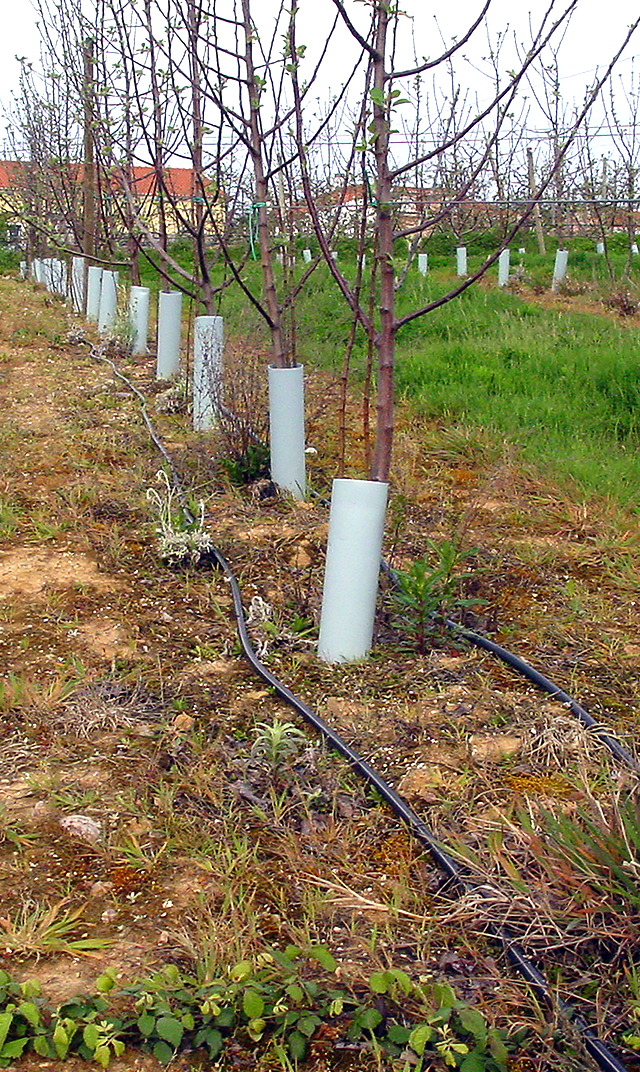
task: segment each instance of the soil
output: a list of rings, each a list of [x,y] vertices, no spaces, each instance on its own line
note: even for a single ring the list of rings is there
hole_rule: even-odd
[[[511,1067],[536,1072],[569,1067],[553,1044],[553,1028],[485,935],[487,923],[476,903],[455,907],[436,868],[393,817],[313,735],[283,763],[267,763],[256,747],[261,725],[298,720],[250,670],[239,654],[228,586],[216,572],[171,569],[158,557],[155,516],[146,495],[162,465],[141,418],[139,402],[96,351],[70,311],[37,288],[5,277],[0,282],[0,380],[2,479],[0,502],[0,650],[5,669],[0,692],[0,948],[0,965],[20,979],[38,977],[53,1003],[90,990],[98,974],[112,964],[124,983],[172,961],[188,968],[270,942],[298,941],[315,882],[314,940],[326,941],[340,961],[342,975],[357,985],[382,963],[443,978],[503,1027],[525,1020],[531,1039]],[[317,661],[311,639],[319,618],[327,513],[321,497],[300,504],[281,496],[264,479],[235,489],[220,458],[228,443],[190,431],[188,414],[154,411],[154,360],[110,350],[117,367],[149,400],[150,417],[170,451],[190,498],[204,500],[206,527],[238,576],[247,612],[264,600],[270,617],[250,625],[254,642],[270,669],[327,721],[404,795],[441,839],[472,851],[498,884],[528,861],[535,890],[550,880],[520,840],[505,846],[518,806],[572,810],[607,793],[611,764],[598,742],[501,662],[437,629],[420,655],[383,580],[372,658],[354,665],[328,666]],[[632,748],[638,724],[640,601],[638,520],[607,502],[586,502],[521,466],[510,447],[463,428],[443,428],[401,408],[384,554],[396,569],[406,569],[429,550],[427,540],[455,540],[467,553],[460,596],[477,603],[453,606],[452,614],[521,655],[571,693]],[[515,898],[510,921],[534,957],[554,957],[553,982],[561,996],[579,1000],[613,1045],[634,1025],[628,978],[638,934],[637,905],[619,907],[617,952],[587,922],[565,949],[549,923],[537,927],[519,915]],[[310,478],[322,496],[336,471],[335,384],[318,371],[309,378]],[[240,862],[247,871],[248,911],[225,909],[225,893]],[[349,408],[348,468],[362,472],[362,444],[355,397]],[[158,1063],[133,1051],[110,1067],[152,1071]],[[316,1069],[346,1067],[327,1044],[314,1058]],[[537,890],[532,899],[561,915],[568,895],[561,883],[553,905]],[[49,923],[78,917],[61,941],[42,918],[49,911]],[[235,857],[223,854],[232,828],[238,836]],[[104,949],[82,947],[85,937],[104,941]],[[19,1068],[55,1066],[29,1057]],[[629,785],[630,775],[613,771],[619,788]]]

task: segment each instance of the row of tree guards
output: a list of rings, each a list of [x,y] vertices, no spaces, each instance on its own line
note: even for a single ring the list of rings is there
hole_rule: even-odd
[[[388,484],[374,481],[342,479],[334,480],[318,656],[329,663],[363,658],[371,648]],[[271,467],[273,482],[300,501],[306,493],[303,365],[281,368],[271,365],[268,370]],[[52,258],[33,260],[31,267],[33,279],[73,303],[75,310],[97,325],[98,332],[105,337],[118,334],[119,273],[90,265],[86,271],[83,257],[73,257],[70,272],[65,262]],[[223,401],[221,392],[223,361],[223,319],[218,316],[198,316],[194,322],[193,361],[193,430],[204,432],[214,430]],[[155,377],[160,380],[169,380],[180,372],[182,294],[178,292],[159,292]],[[150,289],[133,285],[130,290],[125,325],[129,328],[133,355],[147,354]],[[21,271],[25,278],[29,270],[24,262]]]
[[[371,648],[388,490],[387,481],[344,478],[333,481],[318,653],[326,663],[363,659]],[[147,355],[150,289],[140,286],[131,286],[125,312],[118,306],[122,293],[117,272],[86,264],[84,257],[74,256],[69,266],[56,258],[34,259],[30,268],[33,278],[52,292],[72,301],[75,310],[96,325],[100,336],[127,336],[133,355]],[[288,367],[268,366],[271,476],[275,484],[298,501],[306,496],[306,486],[303,367],[298,364]],[[192,409],[194,431],[213,431],[224,402],[222,391],[224,331],[221,316],[206,315],[195,317],[193,337]],[[178,290],[158,293],[156,363],[156,379],[168,382],[180,373],[182,294]],[[567,273],[568,251],[560,249],[556,252],[552,289],[557,288]],[[498,257],[498,286],[508,284],[511,254],[506,248]],[[467,248],[456,248],[456,270],[459,277],[467,276]],[[427,254],[418,254],[418,271],[425,276],[428,270]],[[311,251],[303,250],[303,263],[311,261]],[[29,269],[24,261],[21,274],[26,277]]]
[[[36,281],[64,297],[72,296],[76,309],[82,311],[78,304],[80,300],[84,303],[84,257],[73,257],[70,280],[66,262],[53,258],[33,259],[30,271]],[[112,326],[117,306],[118,273],[91,266],[88,271],[87,299],[86,310],[88,319],[98,323],[100,331],[105,331]],[[146,325],[148,320],[149,289],[134,285],[131,289],[130,319],[134,335],[131,352],[138,354],[147,353]],[[569,253],[566,249],[557,249],[555,257],[552,287],[556,288],[566,277]],[[511,252],[505,248],[498,257],[498,285],[503,286],[509,282]],[[456,274],[461,279],[468,275],[467,247],[460,246],[455,249]],[[428,272],[428,253],[418,253],[417,267],[420,274],[426,276]],[[312,260],[311,250],[305,248],[302,252],[302,262],[309,265]],[[605,255],[605,242],[597,241],[594,250],[599,255]],[[107,323],[101,327],[99,307],[102,299]],[[28,270],[27,262],[21,262],[21,272],[24,279]],[[177,302],[180,292],[170,292],[172,296],[168,303]],[[632,255],[638,255],[638,245],[634,243],[630,246]],[[172,368],[167,377],[159,373],[159,378],[168,378],[178,370]],[[335,263],[340,258],[336,250],[331,255]],[[278,253],[277,262],[282,265],[284,256]],[[526,254],[526,249],[521,247],[517,253],[522,256]],[[366,268],[366,256],[362,256],[362,267]],[[170,353],[176,347],[173,343],[168,346]],[[165,359],[159,353],[159,363]],[[161,301],[167,292],[160,294]],[[109,276],[115,277],[110,284]],[[136,325],[140,331],[136,335]],[[114,305],[114,286],[116,301]]]

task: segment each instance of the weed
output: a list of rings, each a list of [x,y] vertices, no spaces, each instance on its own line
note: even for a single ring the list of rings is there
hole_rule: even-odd
[[[249,443],[245,450],[241,453],[221,458],[220,463],[232,485],[241,486],[270,477],[270,452],[268,446],[261,443]]]
[[[417,651],[421,654],[426,653],[428,637],[436,632],[439,626],[434,616],[450,615],[477,604],[478,600],[464,598],[459,594],[461,583],[473,575],[469,572],[459,572],[459,566],[473,552],[461,553],[454,542],[446,540],[438,542],[427,538],[429,553],[423,559],[414,561],[408,570],[396,572],[397,585],[392,594],[400,626],[414,637]]]
[[[0,927],[2,931],[2,944],[7,952],[37,956],[55,951],[88,956],[94,955],[94,951],[108,947],[110,943],[107,939],[92,938],[84,934],[76,936],[79,929],[87,927],[82,919],[84,906],[69,911],[65,911],[66,901],[62,901],[47,907],[30,902],[25,903],[13,918],[0,917]]]
[[[196,659],[206,661],[214,659],[217,653],[215,648],[213,645],[204,643],[199,640],[199,638],[196,638],[196,642],[193,648],[193,654]]]
[[[306,735],[291,722],[283,722],[276,718],[272,724],[264,723],[258,724],[255,729],[255,740],[251,750],[252,755],[261,759],[274,770],[282,767],[285,762],[297,754],[302,746],[307,742]]]
[[[0,680],[0,711],[5,712],[19,708],[31,702],[33,698],[33,688],[26,680],[23,675],[17,674],[10,672],[6,680]]]
[[[304,952],[291,944],[282,951],[273,949],[230,965],[215,979],[203,984],[169,964],[152,976],[118,990],[116,972],[110,968],[98,978],[94,996],[74,998],[55,1008],[46,1005],[38,983],[16,984],[6,972],[0,972],[0,1066],[30,1050],[42,1057],[63,1059],[70,1053],[95,1060],[106,1068],[112,1056],[121,1056],[125,1040],[167,1065],[180,1050],[205,1051],[210,1061],[223,1057],[228,1042],[233,1040],[236,1055],[241,1047],[254,1056],[259,1043],[280,1058],[282,1068],[296,1068],[304,1058],[317,1031],[327,1023],[350,1044],[370,1049],[381,1058],[403,1059],[420,1071],[439,1057],[450,1067],[485,1072],[505,1072],[508,1053],[504,1035],[489,1025],[480,1010],[459,1000],[449,986],[422,977],[417,984],[402,970],[390,969],[373,974],[363,1000],[335,982],[338,964],[326,945],[311,946]]]
[[[547,871],[552,870],[558,881],[562,875],[567,891],[581,898],[587,888],[600,900],[601,909],[608,905],[611,912],[619,901],[635,910],[640,906],[638,883],[640,876],[640,804],[632,797],[620,800],[616,794],[607,805],[593,801],[593,815],[583,811],[573,816],[540,808],[535,829],[527,817],[523,816],[523,825],[530,834],[533,854]]]
[[[13,535],[18,527],[19,519],[14,506],[6,502],[0,501],[0,539],[5,539]]]
[[[135,334],[135,326],[132,322],[129,311],[119,307],[116,312],[114,321],[108,332],[108,343],[114,348],[123,353],[131,353]],[[118,295],[120,302],[124,296],[124,290]]]
[[[213,546],[210,536],[204,530],[204,501],[199,502],[199,516],[196,522],[190,523],[185,520],[182,509],[176,505],[178,494],[177,490],[171,483],[167,474],[163,469],[157,473],[157,480],[164,486],[162,495],[153,488],[147,489],[146,499],[153,504],[157,512],[159,524],[158,531],[160,556],[173,566],[180,566],[197,563],[203,554],[212,550]]]
[[[129,833],[124,843],[113,848],[114,854],[126,861],[127,865],[142,870],[150,870],[155,867],[167,849],[168,842],[166,841],[157,849],[141,845],[137,837]]]
[[[630,991],[631,996],[631,1000],[629,1004],[630,1019],[634,1029],[622,1036],[623,1043],[633,1051],[640,1052],[640,980],[636,966],[632,963],[625,970],[626,981]]]
[[[36,840],[39,834],[23,830],[20,824],[12,821],[4,806],[0,806],[0,845],[3,841],[7,841],[15,846],[16,849],[21,852]]]

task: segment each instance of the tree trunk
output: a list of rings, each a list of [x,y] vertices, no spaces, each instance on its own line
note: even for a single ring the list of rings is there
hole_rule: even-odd
[[[533,212],[534,216],[536,236],[537,240],[539,254],[546,255],[546,249],[539,203],[536,201]],[[535,179],[533,153],[531,149],[527,148],[526,152],[527,156],[529,191],[532,198],[535,193]]]
[[[390,469],[394,423],[395,298],[393,254],[393,227],[391,201],[391,184],[388,161],[389,122],[384,61],[389,13],[387,5],[380,2],[378,6],[374,67],[374,101],[375,155],[377,179],[376,190],[377,237],[378,243],[377,255],[380,279],[379,328],[377,335],[378,381],[376,439],[370,474],[372,480],[387,482]]]
[[[83,147],[83,225],[82,248],[84,256],[84,311],[86,311],[86,304],[88,269],[90,263],[95,257],[95,174],[93,128],[94,115],[93,110],[94,46],[93,40],[87,39],[83,46],[84,74],[84,98],[83,102],[84,122]]]
[[[242,0],[245,42],[245,60],[249,101],[250,148],[254,174],[256,199],[254,207],[258,213],[258,231],[265,296],[271,334],[273,364],[277,367],[288,367],[289,363],[287,359],[273,269],[272,257],[269,241],[269,233],[267,211],[267,199],[268,191],[263,167],[262,150],[263,143],[260,119],[259,86],[256,80],[252,49],[253,29],[250,8],[250,0]]]

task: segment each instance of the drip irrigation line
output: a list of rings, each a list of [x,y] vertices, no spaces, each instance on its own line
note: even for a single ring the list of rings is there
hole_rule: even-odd
[[[396,816],[404,822],[416,839],[427,848],[434,862],[464,893],[474,891],[489,897],[489,890],[485,892],[469,879],[417,814],[389,784],[317,714],[285,685],[261,662],[253,648],[247,627],[239,585],[226,559],[218,550],[204,553],[201,561],[218,566],[230,586],[240,642],[244,656],[257,675],[324,737],[331,747],[348,761],[352,769],[374,788]],[[536,993],[551,1008],[556,1008],[578,1029],[586,1049],[604,1072],[629,1072],[626,1068],[600,1039],[588,1024],[571,1005],[554,998],[544,975],[529,959],[507,926],[491,924],[488,928],[488,933],[500,942],[509,961]]]
[[[592,730],[618,760],[640,777],[640,763],[617,739],[608,734],[598,722],[576,701],[552,681],[522,659],[489,639],[450,620],[443,619],[448,628],[456,632],[474,645],[495,655],[552,697],[567,707],[587,729]]]
[[[490,891],[486,886],[480,887],[468,878],[418,815],[396,791],[334,730],[302,700],[298,697],[261,662],[252,645],[247,626],[240,588],[231,568],[224,555],[216,548],[202,553],[199,561],[202,566],[211,566],[220,570],[230,587],[240,643],[244,656],[254,672],[308,723],[321,734],[331,747],[348,761],[352,769],[372,787],[389,806],[394,814],[404,822],[414,836],[429,852],[434,862],[463,893],[476,892],[488,899]],[[579,1013],[570,1005],[554,997],[544,975],[529,959],[507,926],[499,924],[490,924],[486,931],[502,945],[507,958],[533,990],[551,1009],[555,1008],[576,1027],[589,1054],[604,1072],[629,1072],[626,1068],[601,1040]],[[152,441],[167,463],[186,520],[193,524],[195,520],[188,506],[175,466],[148,416],[145,397],[117,368],[111,360],[92,347],[91,356],[108,363],[117,377],[131,389],[141,403],[143,417]]]
[[[446,617],[434,615],[451,630],[477,647],[491,653],[567,708],[587,729],[591,730],[619,761],[635,774],[640,777],[640,762],[615,738],[606,732],[599,722],[582,707],[579,703],[552,681],[521,658],[498,644]],[[398,575],[385,560],[381,560],[381,569],[391,580],[394,584],[398,585]]]

